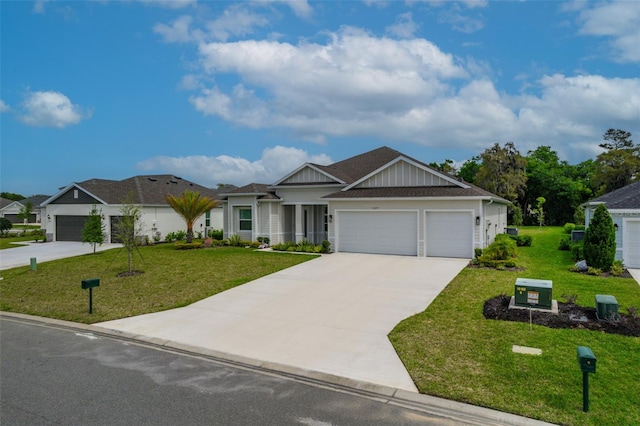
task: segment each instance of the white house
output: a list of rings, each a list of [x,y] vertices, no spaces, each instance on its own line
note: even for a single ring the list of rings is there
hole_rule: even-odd
[[[588,226],[595,210],[599,204],[605,204],[612,218],[614,224],[616,237],[616,259],[621,260],[627,268],[640,268],[640,181],[638,181],[618,189],[594,199],[584,204],[585,208],[585,225]]]
[[[41,204],[42,226],[46,231],[48,241],[80,241],[85,222],[94,204],[106,222],[106,242],[113,242],[113,229],[121,214],[121,208],[129,196],[132,202],[140,208],[142,215],[141,220],[142,234],[153,240],[154,236],[163,240],[167,233],[186,229],[185,221],[168,205],[165,198],[167,194],[178,196],[186,190],[196,191],[203,195],[217,200],[218,196],[216,191],[172,175],[156,175],[152,176],[136,176],[121,181],[98,179],[93,179],[68,185]],[[194,233],[204,232],[210,229],[222,229],[222,206],[218,206],[197,220],[193,227]]]
[[[308,240],[316,244],[328,239],[333,251],[443,257],[472,258],[476,247],[485,247],[507,227],[507,200],[456,178],[438,171],[419,161],[387,147],[383,147],[327,166],[309,163],[302,165],[271,185],[251,184],[223,194],[224,227],[225,237],[236,234],[246,240],[255,240],[259,237],[269,237],[272,244],[283,242]]]

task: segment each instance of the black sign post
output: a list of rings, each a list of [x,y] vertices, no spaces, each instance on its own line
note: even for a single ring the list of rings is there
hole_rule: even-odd
[[[89,314],[92,314],[92,291],[93,287],[98,287],[100,284],[100,280],[97,278],[92,278],[94,279],[90,279],[82,280],[82,289],[89,289]]]

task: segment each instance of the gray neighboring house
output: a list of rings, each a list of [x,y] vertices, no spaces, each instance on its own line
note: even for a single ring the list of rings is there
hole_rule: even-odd
[[[85,222],[94,204],[102,215],[105,224],[106,242],[114,242],[114,227],[121,216],[121,207],[130,194],[133,198],[133,203],[140,207],[141,213],[142,236],[148,236],[152,241],[154,237],[163,240],[167,233],[186,229],[185,221],[167,204],[165,197],[168,193],[178,197],[186,190],[196,191],[203,195],[218,200],[218,195],[216,191],[172,175],[149,175],[147,176],[137,176],[122,180],[93,179],[68,185],[42,203],[42,226],[46,231],[48,241],[80,241]],[[203,232],[209,229],[222,229],[222,206],[220,205],[198,219],[194,225],[194,233]]]
[[[616,259],[621,260],[627,268],[640,268],[640,181],[638,181],[618,189],[594,199],[584,204],[585,210],[585,225],[588,226],[590,222],[596,207],[600,204],[605,204],[612,218],[616,231]]]
[[[507,225],[507,200],[468,183],[434,169],[420,161],[387,147],[382,147],[330,165],[305,163],[271,185],[253,183],[223,194],[225,236],[238,235],[243,239],[255,241],[259,237],[268,237],[272,244],[308,240],[316,244],[328,239],[333,251],[418,256],[472,258],[476,247],[487,247],[499,233],[503,233]]]
[[[18,201],[9,200],[4,198],[0,198],[0,217],[3,217],[15,224],[22,224],[24,221],[18,217],[21,210],[30,202],[32,206],[32,212],[31,216],[28,220],[28,223],[41,223],[41,209],[39,205],[50,197],[46,195],[34,195],[34,196]]]

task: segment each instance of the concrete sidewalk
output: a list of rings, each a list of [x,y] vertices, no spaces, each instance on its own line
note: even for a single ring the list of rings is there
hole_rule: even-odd
[[[0,270],[30,265],[30,259],[35,257],[38,263],[70,257],[92,253],[94,248],[88,243],[74,242],[49,242],[45,243],[23,242],[24,246],[7,249],[0,251]],[[100,245],[96,247],[96,251],[102,251],[123,246],[120,244],[109,244]]]
[[[629,272],[636,281],[639,285],[640,283],[640,269],[628,269]]]
[[[469,261],[464,259],[443,259],[340,253],[336,253],[292,267],[227,291],[183,308],[95,324],[99,327],[154,339],[161,342],[171,342],[294,368],[415,392],[416,387],[386,336],[401,320],[424,310]]]

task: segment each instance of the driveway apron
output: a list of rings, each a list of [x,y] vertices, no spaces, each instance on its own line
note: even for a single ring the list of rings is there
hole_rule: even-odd
[[[313,260],[261,278],[182,308],[95,324],[104,328],[155,338],[311,371],[344,377],[354,380],[417,392],[416,388],[386,335],[402,320],[424,310],[469,261],[464,259],[425,258],[344,253],[336,253]]]
[[[93,247],[91,244],[78,242],[49,242],[45,243],[23,242],[21,246],[3,250],[0,251],[0,270],[30,265],[30,258],[36,258],[37,263],[93,253]],[[102,251],[123,246],[120,244],[114,244],[109,243],[96,246],[96,251]]]

